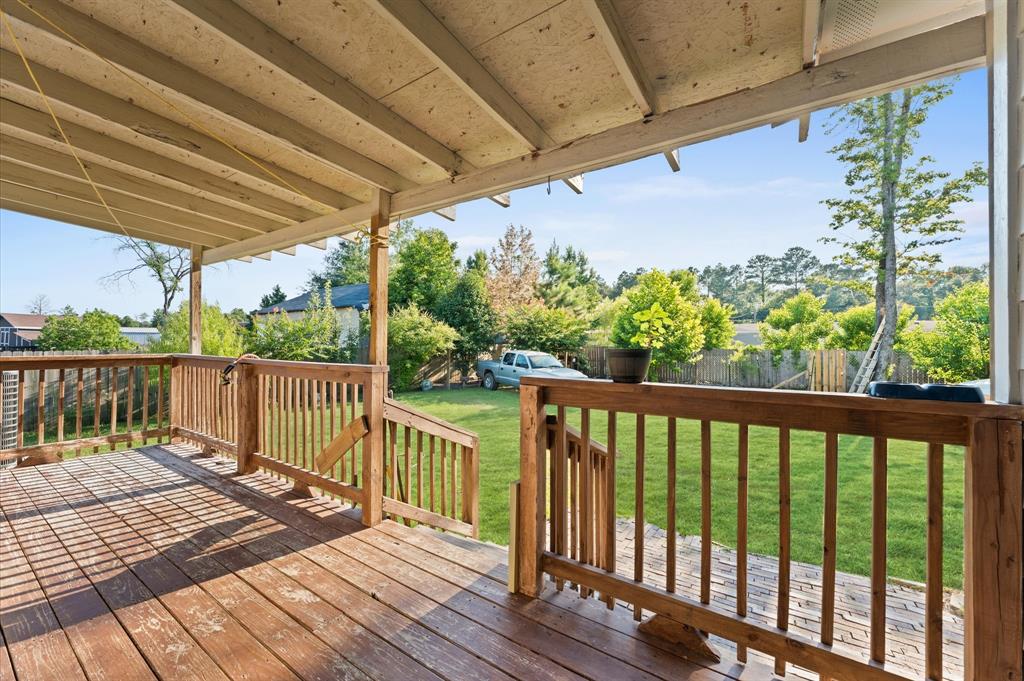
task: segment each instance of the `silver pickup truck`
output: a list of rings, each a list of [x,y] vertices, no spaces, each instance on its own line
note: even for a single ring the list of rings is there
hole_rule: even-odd
[[[566,378],[586,378],[585,374],[563,366],[555,357],[546,353],[532,351],[510,350],[504,353],[499,361],[489,360],[478,362],[477,373],[481,380],[481,387],[490,390],[495,390],[501,385],[518,387],[521,378],[525,376],[536,376]]]

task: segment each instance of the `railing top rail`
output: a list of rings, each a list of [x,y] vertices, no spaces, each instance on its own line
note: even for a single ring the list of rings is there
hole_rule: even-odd
[[[376,365],[351,364],[242,358],[237,360],[237,365],[249,365],[254,366],[257,374],[333,380],[347,382],[362,382],[372,375],[387,372],[389,367]],[[204,366],[221,369],[231,362],[236,362],[236,358],[215,356],[180,354],[172,355],[174,363],[187,366]]]
[[[819,432],[828,432],[957,445],[968,444],[971,418],[1024,420],[1024,406],[991,403],[979,404],[873,398],[864,395],[656,384],[617,384],[609,381],[535,378],[522,378],[522,385],[542,387],[546,404],[652,415],[789,428]]]
[[[389,398],[384,399],[384,418],[419,430],[429,435],[434,435],[470,447],[475,447],[479,436],[475,433],[428,414],[416,410],[406,405]]]
[[[163,365],[169,365],[172,361],[172,356],[167,354],[119,354],[97,355],[82,355],[0,356],[0,371],[65,369]]]

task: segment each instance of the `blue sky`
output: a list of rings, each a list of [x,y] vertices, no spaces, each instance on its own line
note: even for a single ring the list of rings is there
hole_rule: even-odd
[[[586,175],[584,195],[577,196],[561,183],[552,183],[550,196],[544,186],[513,192],[512,207],[505,210],[485,199],[457,206],[458,220],[452,224],[434,215],[417,218],[417,225],[442,227],[458,244],[461,257],[480,247],[489,250],[510,222],[532,228],[539,254],[554,240],[584,248],[601,275],[612,281],[620,271],[644,267],[672,268],[743,262],[756,253],[779,255],[789,246],[800,245],[827,259],[835,252],[817,241],[828,232],[828,213],[819,201],[843,193],[843,168],[825,151],[839,139],[823,132],[827,112],[814,115],[809,141],[797,144],[795,122],[773,129],[768,126],[680,150],[682,172],[672,174],[663,158],[658,156]],[[139,314],[160,307],[158,286],[142,276],[118,289],[106,289],[98,280],[104,275],[129,263],[113,253],[114,244],[100,232],[0,210],[0,311],[23,312],[36,294],[46,294],[56,309],[69,304],[77,310],[99,307],[120,314]],[[977,70],[961,76],[951,97],[936,106],[926,124],[918,150],[935,157],[940,168],[959,171],[987,158],[986,72]],[[204,270],[204,298],[227,308],[253,309],[261,296],[277,283],[291,296],[299,294],[309,270],[319,266],[324,252],[301,245],[295,257],[275,254],[272,261],[224,264]],[[988,260],[986,189],[976,190],[974,203],[961,206],[957,212],[967,221],[965,237],[943,249],[945,263],[978,265]]]

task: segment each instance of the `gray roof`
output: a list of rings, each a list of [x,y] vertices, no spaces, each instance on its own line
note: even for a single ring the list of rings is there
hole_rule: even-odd
[[[334,308],[355,308],[359,310],[369,310],[369,289],[368,284],[353,284],[348,286],[332,287],[331,292],[331,301]],[[294,312],[305,311],[309,305],[310,293],[307,293],[258,310],[256,314],[269,314],[280,311],[287,312]]]

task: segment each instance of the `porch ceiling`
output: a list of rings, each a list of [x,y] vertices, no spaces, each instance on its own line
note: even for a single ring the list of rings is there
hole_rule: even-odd
[[[205,263],[252,256],[353,232],[369,220],[377,188],[392,194],[393,217],[447,209],[462,201],[497,195],[551,178],[561,179],[755,126],[805,117],[809,112],[896,86],[981,65],[985,59],[984,2],[940,0],[927,4],[888,2],[871,18],[853,17],[845,0],[652,1],[590,0],[248,0],[213,3],[197,0],[0,0],[5,17],[0,47],[0,207],[180,246],[203,246]],[[87,181],[52,119],[40,87],[104,200]]]

